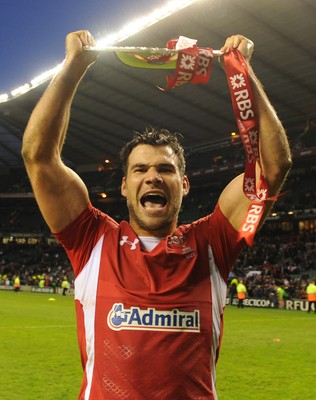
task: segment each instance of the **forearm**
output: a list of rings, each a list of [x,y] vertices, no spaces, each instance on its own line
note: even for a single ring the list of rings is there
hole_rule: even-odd
[[[269,186],[269,195],[274,195],[278,193],[292,165],[290,148],[285,130],[266,94],[261,84],[250,67],[249,69],[253,94],[256,106],[258,119],[259,135],[259,147],[262,172]]]
[[[55,77],[50,84],[35,108],[30,118],[24,134],[22,152],[25,162],[29,165],[35,162],[38,163],[44,162],[48,164],[51,160],[60,159],[60,154],[64,143],[69,121],[70,110],[73,98],[81,79],[90,65],[95,61],[97,56],[83,50],[84,45],[95,45],[94,39],[88,31],[84,30],[68,34],[66,40],[66,58],[61,70]]]
[[[53,79],[35,108],[29,120],[24,134],[22,152],[24,158],[26,162],[40,161],[43,160],[48,161],[55,156],[59,156],[65,139],[66,132],[68,127],[71,104],[81,77],[77,72],[77,76],[71,75],[70,65],[66,62],[60,72]]]

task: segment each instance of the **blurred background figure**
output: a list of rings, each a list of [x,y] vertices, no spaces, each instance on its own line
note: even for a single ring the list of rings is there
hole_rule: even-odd
[[[64,295],[66,295],[69,288],[70,287],[70,283],[68,281],[66,276],[65,276],[61,284],[62,290],[63,288],[62,295],[66,296]]]
[[[244,280],[239,280],[239,282],[236,289],[237,291],[238,304],[238,308],[244,308],[244,304],[243,303],[247,295],[247,289],[243,281]]]
[[[315,279],[311,280],[310,281],[310,282],[306,289],[307,298],[308,302],[308,313],[310,313],[312,309],[312,304],[314,304],[314,311],[316,314],[316,290]]]
[[[233,303],[233,298],[236,296],[237,292],[238,279],[235,277],[233,277],[230,283],[229,290],[229,304],[232,305]]]
[[[284,309],[285,308],[285,304],[284,299],[286,296],[286,292],[284,288],[280,286],[276,286],[276,293],[278,305],[278,308]]]
[[[17,292],[20,290],[20,279],[19,275],[16,275],[14,278],[14,291]]]

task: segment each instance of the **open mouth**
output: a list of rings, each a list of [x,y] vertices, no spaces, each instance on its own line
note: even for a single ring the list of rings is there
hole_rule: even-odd
[[[167,204],[167,200],[163,195],[157,194],[147,194],[142,197],[140,202],[145,209],[151,209],[155,208],[156,209],[161,209]]]

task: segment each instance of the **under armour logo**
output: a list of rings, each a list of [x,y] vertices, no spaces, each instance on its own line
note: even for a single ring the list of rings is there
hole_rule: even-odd
[[[122,236],[122,240],[119,241],[121,242],[119,242],[121,246],[125,244],[128,244],[129,245],[131,250],[135,250],[136,249],[136,245],[139,241],[139,239],[137,238],[132,242],[128,240],[128,236]]]

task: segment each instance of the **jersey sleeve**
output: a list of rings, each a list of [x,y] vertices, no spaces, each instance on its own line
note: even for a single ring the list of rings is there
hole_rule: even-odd
[[[78,275],[85,265],[90,256],[93,249],[103,234],[104,235],[109,229],[117,228],[118,224],[106,214],[95,208],[90,203],[87,208],[69,225],[62,231],[57,233],[52,233],[64,248],[72,265],[76,277]]]
[[[217,204],[212,214],[195,222],[199,225],[199,234],[203,234],[204,240],[206,240],[212,251],[212,256],[222,278],[227,282],[230,271],[231,271],[238,256],[245,246],[245,240],[239,237],[238,233],[222,212],[218,204]]]
[[[245,246],[244,239],[239,237],[238,233],[223,214],[218,204],[217,204],[214,211],[210,216],[206,218],[209,224],[208,231],[208,242],[212,250],[215,263],[221,275],[225,282],[228,280],[228,277],[238,256]]]

